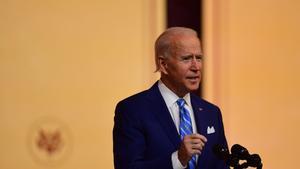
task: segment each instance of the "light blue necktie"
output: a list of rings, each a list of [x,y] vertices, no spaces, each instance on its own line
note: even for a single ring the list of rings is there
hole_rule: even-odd
[[[184,107],[185,103],[185,100],[181,98],[177,100],[177,103],[179,107],[180,118],[179,131],[181,139],[182,141],[184,137],[184,136],[193,134],[192,125],[190,114],[188,110]],[[195,169],[196,167],[196,157],[195,154],[189,162],[188,165],[188,169]]]

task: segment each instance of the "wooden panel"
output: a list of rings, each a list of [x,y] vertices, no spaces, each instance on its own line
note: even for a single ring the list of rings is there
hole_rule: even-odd
[[[31,0],[27,1],[15,0],[7,1],[0,1],[0,109],[0,168],[11,169],[59,168],[63,169],[104,168],[113,168],[112,149],[112,130],[115,104],[121,99],[149,87],[156,78],[154,71],[153,41],[165,26],[163,18],[163,1],[155,1],[151,0],[143,1],[138,0],[128,1],[69,1],[65,0],[57,1],[39,1]]]
[[[252,152],[259,153],[264,161],[264,168],[280,169],[285,168],[298,168],[296,163],[300,149],[297,145],[300,140],[298,132],[300,128],[299,101],[300,91],[299,87],[300,83],[300,79],[298,75],[300,71],[299,64],[300,66],[299,50],[300,38],[299,27],[300,3],[296,0],[285,1],[275,0],[260,1],[258,0],[244,1],[232,0],[228,1],[222,0],[216,1],[205,1],[205,16],[204,20],[205,30],[204,29],[205,46],[204,50],[206,54],[204,87],[205,97],[210,100],[216,103],[222,108],[225,121],[226,130],[230,145],[235,143],[239,143],[247,147]]]

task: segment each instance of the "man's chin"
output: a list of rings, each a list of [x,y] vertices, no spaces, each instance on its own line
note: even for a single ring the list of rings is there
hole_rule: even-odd
[[[199,83],[191,85],[190,86],[189,84],[188,89],[190,92],[195,91],[199,88]]]

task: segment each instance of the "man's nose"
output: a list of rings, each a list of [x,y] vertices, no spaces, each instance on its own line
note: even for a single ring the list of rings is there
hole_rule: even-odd
[[[202,62],[198,60],[194,57],[191,61],[191,70],[197,71],[200,70],[201,63]]]

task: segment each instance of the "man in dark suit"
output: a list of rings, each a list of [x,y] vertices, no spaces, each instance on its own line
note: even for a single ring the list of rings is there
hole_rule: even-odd
[[[200,41],[195,31],[189,28],[177,27],[173,27],[168,29],[159,36],[155,44],[155,58],[157,70],[161,73],[161,78],[149,89],[120,101],[116,106],[114,122],[113,137],[114,165],[116,169],[181,169],[185,168],[194,169],[222,169],[229,168],[223,161],[218,159],[213,153],[213,146],[217,144],[227,146],[223,125],[221,113],[218,107],[202,99],[191,92],[198,89],[201,77],[202,61],[202,53]]]

